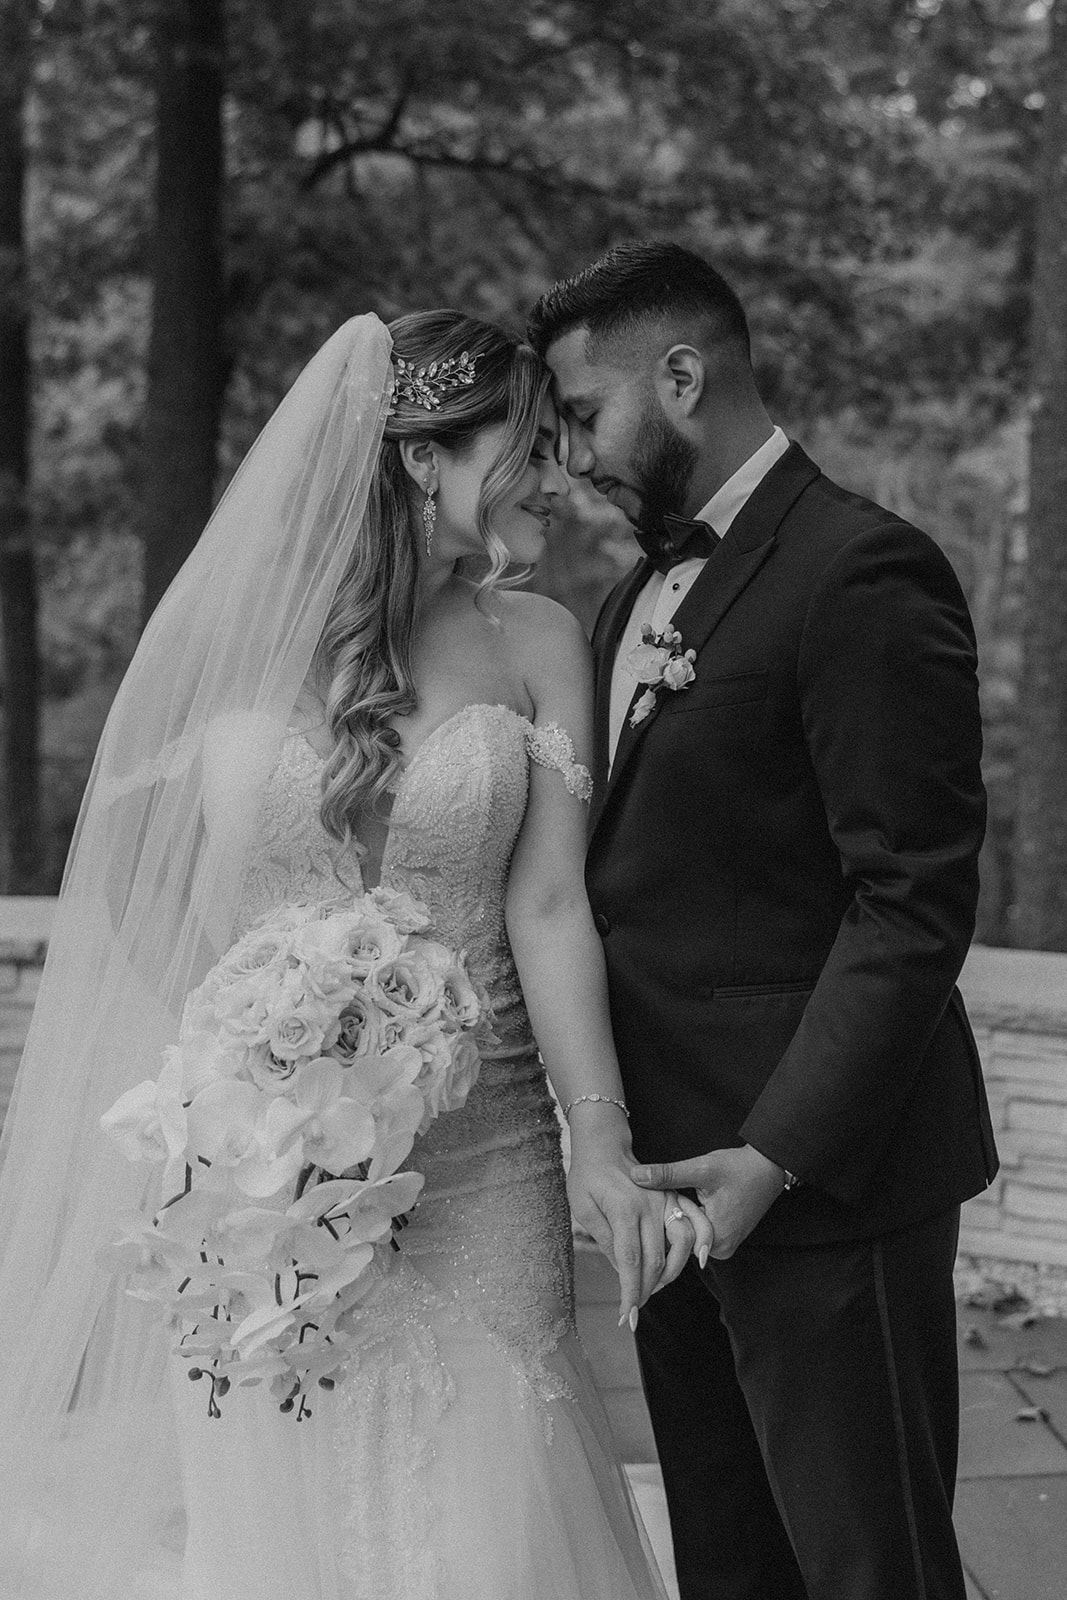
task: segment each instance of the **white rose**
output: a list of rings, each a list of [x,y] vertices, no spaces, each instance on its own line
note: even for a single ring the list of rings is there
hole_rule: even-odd
[[[477,1046],[470,1035],[462,1034],[450,1041],[448,1068],[435,1085],[435,1094],[426,1109],[435,1117],[462,1108],[480,1072],[481,1060]]]
[[[184,1038],[179,1046],[171,1047],[179,1058],[181,1064],[183,1088],[187,1097],[194,1095],[209,1082],[239,1076],[245,1063],[247,1051],[243,1046],[226,1045],[215,1032],[207,1030],[190,1034]]]
[[[694,666],[685,656],[674,658],[668,661],[663,670],[663,681],[668,688],[675,691],[682,689],[692,682],[696,676]]]
[[[404,891],[390,889],[379,885],[366,897],[396,928],[403,935],[422,932],[430,923],[429,913],[423,903]]]
[[[267,1042],[273,1055],[281,1061],[293,1061],[315,1057],[321,1054],[329,1023],[313,1011],[302,1008],[271,1019],[267,1029]]]
[[[416,947],[416,953],[433,970],[441,985],[439,1008],[441,1016],[448,1022],[456,1026],[468,1028],[475,1026],[482,1011],[482,1002],[467,972],[462,956],[458,956],[446,946],[436,941],[420,940]]]
[[[336,1036],[328,1047],[329,1054],[343,1066],[347,1067],[359,1062],[377,1051],[381,1043],[377,1011],[360,995],[356,995],[349,1002],[339,1017]]]
[[[225,972],[235,978],[249,977],[271,966],[282,966],[286,964],[291,938],[281,930],[265,929],[248,934],[235,945],[224,959],[222,965]]]
[[[641,696],[634,706],[629,719],[630,727],[637,727],[651,712],[654,708],[656,703],[656,696],[654,690],[650,688]]]
[[[398,957],[403,947],[403,939],[399,931],[381,911],[370,905],[336,915],[318,927],[307,930],[309,949],[318,949],[344,962],[350,976],[364,979],[375,964]]]
[[[662,681],[665,668],[670,659],[670,653],[668,649],[647,644],[637,645],[626,654],[626,666],[639,683],[652,684]]]
[[[444,993],[444,986],[441,976],[430,963],[417,953],[407,953],[373,968],[367,979],[367,995],[370,1000],[388,1014],[401,1019],[424,1017],[440,1004]]]
[[[299,1059],[279,1059],[265,1044],[249,1050],[246,1055],[245,1070],[247,1077],[258,1089],[271,1096],[285,1094],[299,1064]]]

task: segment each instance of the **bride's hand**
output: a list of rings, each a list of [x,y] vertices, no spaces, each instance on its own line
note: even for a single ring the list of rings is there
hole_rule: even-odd
[[[571,1210],[578,1223],[590,1234],[618,1272],[620,1283],[620,1326],[628,1320],[633,1329],[639,1310],[662,1279],[666,1253],[663,1194],[641,1189],[631,1181],[632,1156],[628,1125],[620,1112],[610,1103],[577,1106],[571,1120],[571,1142],[567,1187]]]
[[[667,1244],[667,1255],[663,1271],[655,1287],[657,1291],[673,1281],[683,1269],[691,1254],[695,1254],[702,1269],[714,1241],[714,1232],[703,1210],[685,1196],[667,1190],[664,1195],[664,1231]]]

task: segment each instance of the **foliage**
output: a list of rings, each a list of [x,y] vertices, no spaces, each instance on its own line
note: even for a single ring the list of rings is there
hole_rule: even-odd
[[[1044,0],[868,0],[528,0],[520,7],[468,0],[230,0],[227,118],[228,342],[233,362],[222,445],[223,482],[311,350],[347,314],[453,303],[521,327],[525,309],[547,283],[627,234],[667,233],[712,256],[734,281],[750,310],[763,386],[773,413],[847,481],[904,504],[945,543],[981,612],[994,771],[1009,743],[999,732],[1015,690],[1012,541],[1022,489],[1022,422],[1034,232],[1033,166],[1042,104],[1035,85],[1047,35]],[[34,127],[33,259],[39,420],[36,473],[49,683],[55,697],[110,685],[132,643],[131,550],[146,329],[151,123],[150,71],[143,9],[126,0],[42,0]],[[578,494],[538,582],[568,599],[588,622],[628,548],[611,513]]]

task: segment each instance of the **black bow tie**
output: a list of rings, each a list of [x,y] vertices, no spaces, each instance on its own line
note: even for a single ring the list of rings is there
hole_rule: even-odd
[[[663,517],[660,531],[651,534],[638,528],[636,535],[643,550],[651,558],[659,572],[665,573],[684,560],[708,557],[720,542],[720,537],[708,523],[700,520],[691,520],[668,514]]]

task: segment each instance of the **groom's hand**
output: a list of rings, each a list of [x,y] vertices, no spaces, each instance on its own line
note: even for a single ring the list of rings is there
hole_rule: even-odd
[[[749,1145],[738,1148],[720,1149],[698,1157],[666,1164],[633,1167],[631,1174],[635,1183],[651,1189],[695,1189],[702,1208],[714,1230],[714,1241],[709,1253],[715,1259],[728,1260],[760,1220],[784,1188],[785,1176],[782,1168]]]

